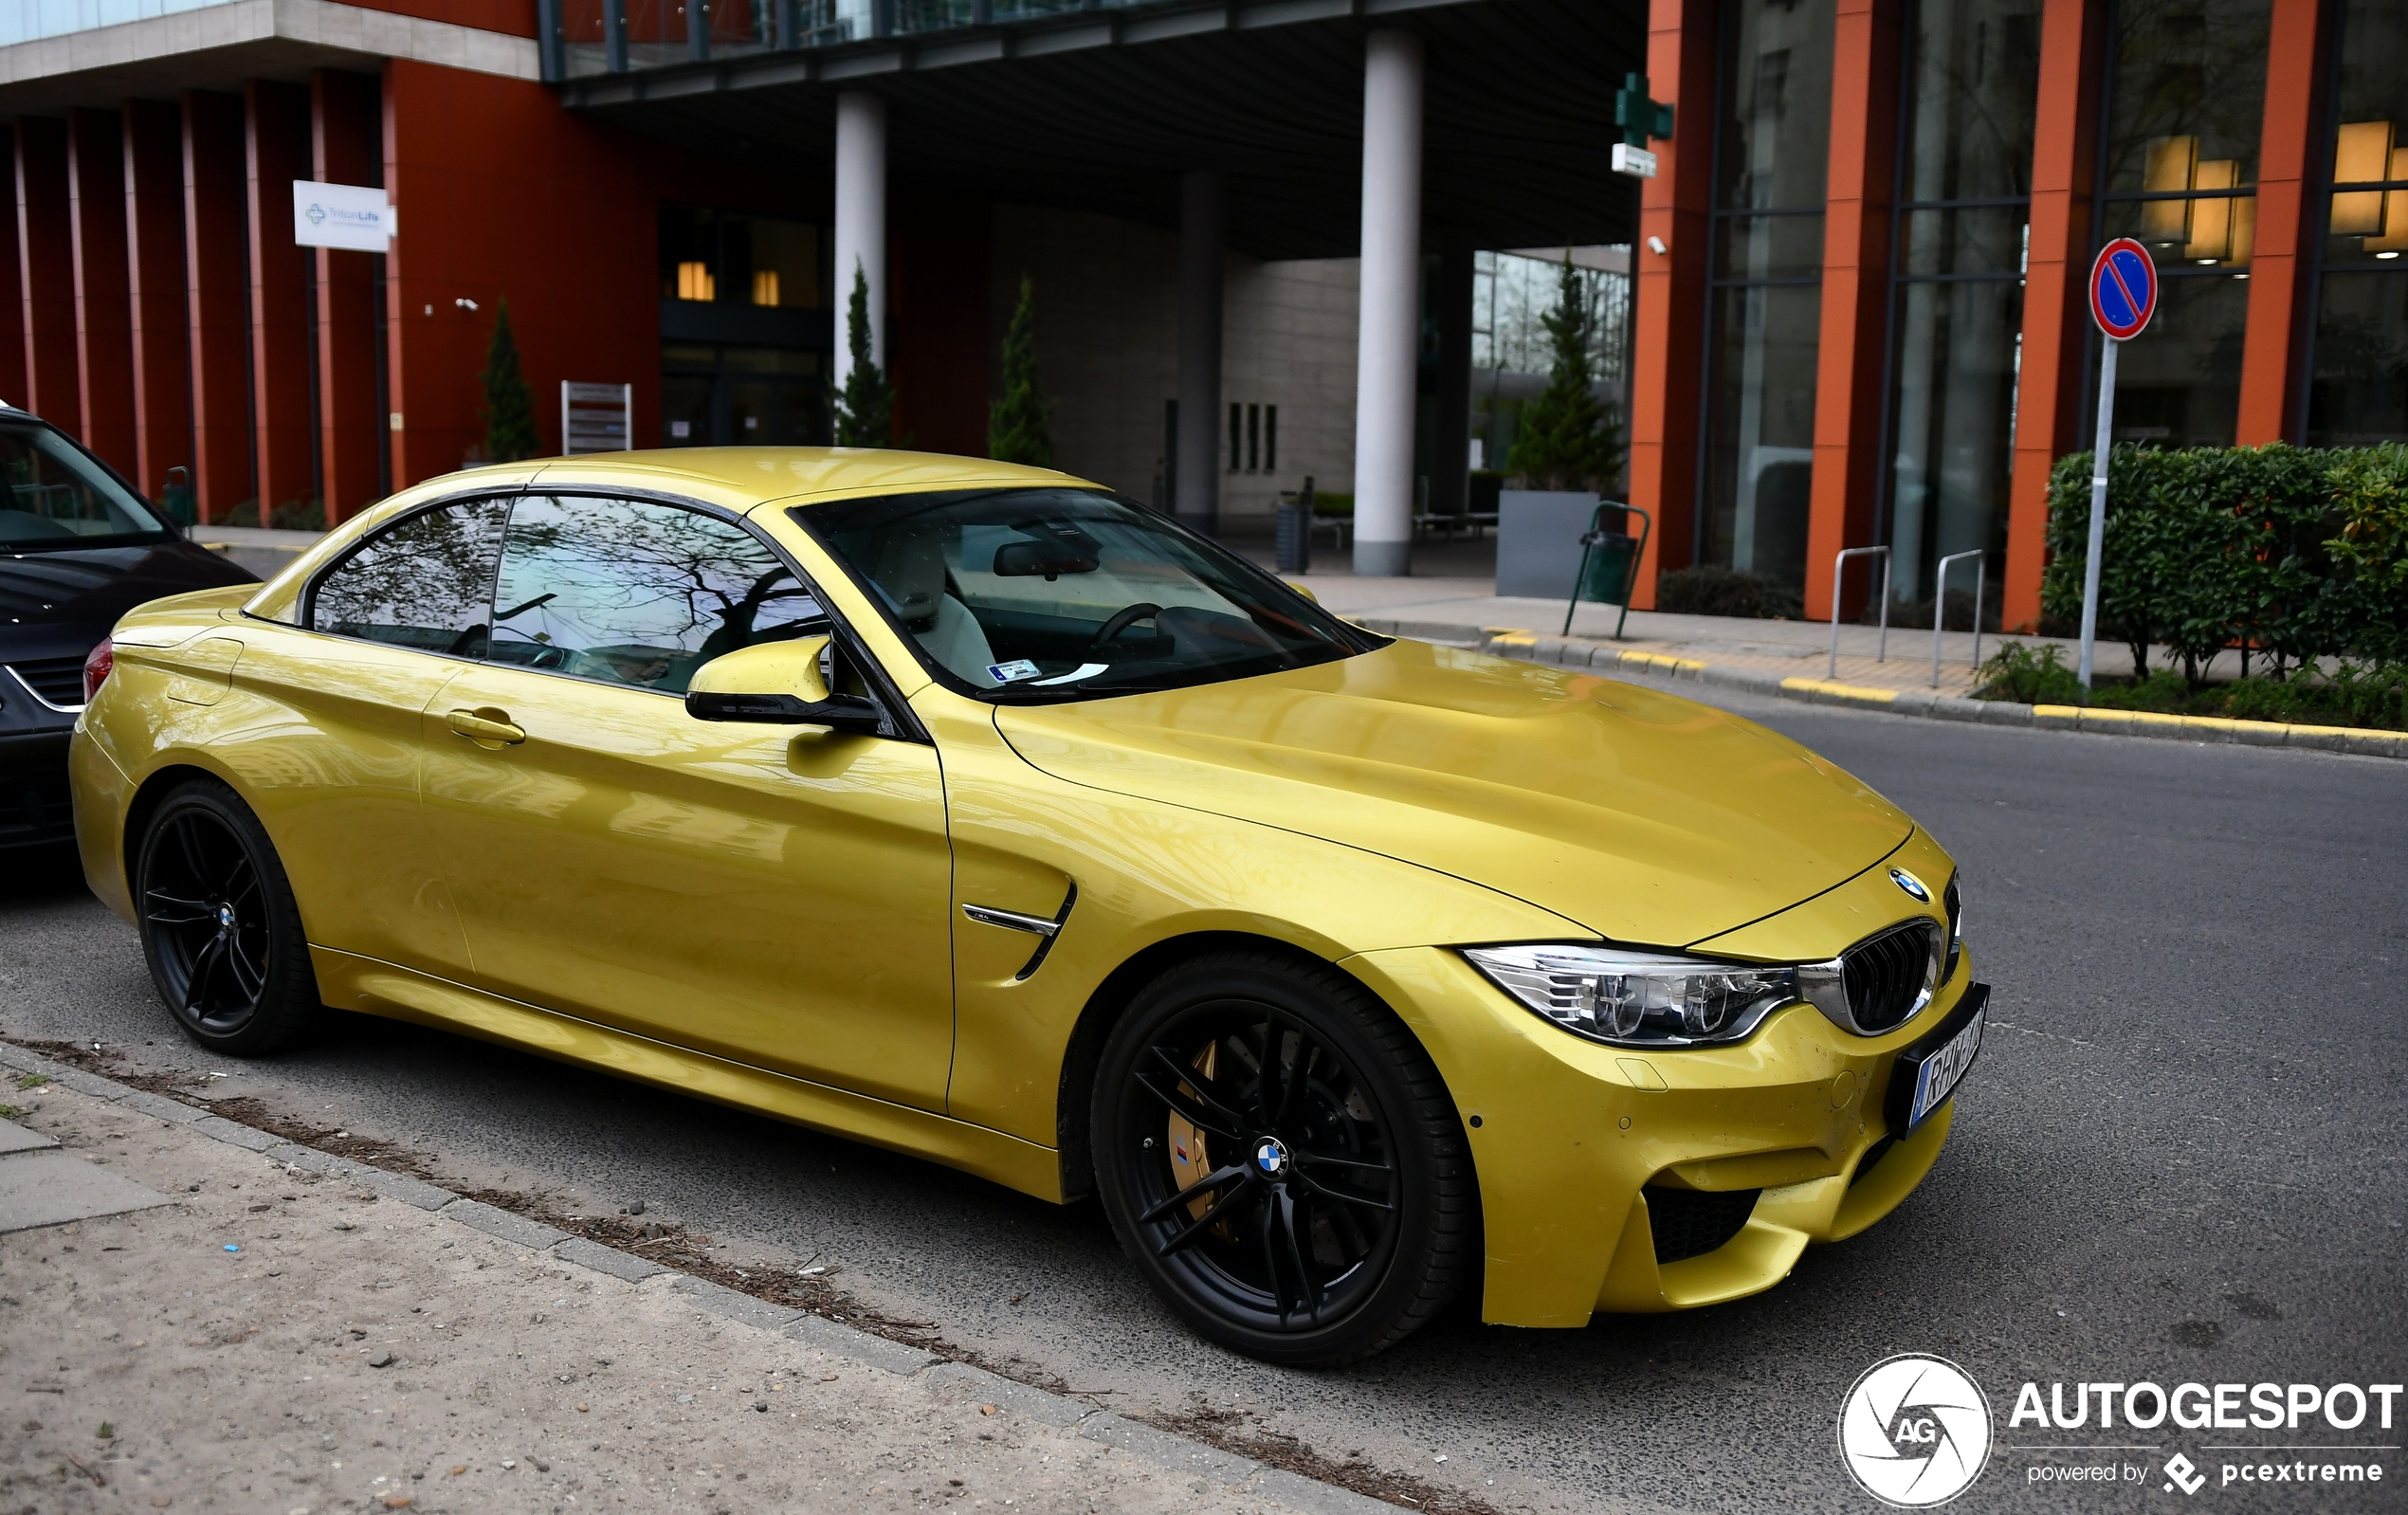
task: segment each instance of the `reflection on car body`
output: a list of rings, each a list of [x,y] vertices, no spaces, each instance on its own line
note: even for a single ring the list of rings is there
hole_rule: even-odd
[[[1688,1308],[1769,1288],[1811,1244],[1855,1235],[1899,1205],[1941,1154],[1982,1019],[1953,863],[1898,810],[1815,755],[1737,718],[1630,684],[1368,633],[1169,519],[1050,471],[903,453],[701,448],[493,467],[419,485],[340,530],[265,589],[187,595],[128,615],[73,751],[80,842],[94,889],[138,924],[160,993],[186,1034],[222,1052],[260,1053],[301,1034],[321,1003],[435,1024],[931,1158],[1054,1201],[1097,1196],[1148,1285],[1201,1333],[1270,1360],[1340,1362],[1393,1344],[1470,1286],[1490,1322],[1577,1326],[1597,1311]]]

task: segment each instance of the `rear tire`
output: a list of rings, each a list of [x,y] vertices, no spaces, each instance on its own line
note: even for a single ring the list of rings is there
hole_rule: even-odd
[[[1298,1366],[1332,1365],[1366,1357],[1401,1340],[1436,1314],[1475,1269],[1479,1229],[1475,1177],[1457,1112],[1436,1070],[1407,1027],[1359,983],[1334,968],[1266,950],[1219,953],[1172,968],[1140,991],[1105,1042],[1092,1098],[1091,1129],[1098,1191],[1121,1242],[1160,1298],[1200,1334],[1261,1360]]]
[[[298,908],[272,844],[254,814],[232,790],[213,778],[194,778],[173,790],[151,813],[137,858],[135,898],[143,945],[155,986],[186,1036],[206,1049],[228,1056],[256,1056],[291,1045],[308,1030],[319,1009],[319,996]]]

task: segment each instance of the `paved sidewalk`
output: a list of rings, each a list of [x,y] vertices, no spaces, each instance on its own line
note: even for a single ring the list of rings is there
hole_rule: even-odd
[[[265,580],[275,576],[321,538],[323,532],[252,528],[219,525],[196,525],[190,532],[191,540],[239,564]]]
[[[0,1123],[0,1195],[11,1192],[11,1164],[46,1162],[67,1187],[99,1196],[78,1219],[10,1227],[0,1250],[0,1508],[55,1514],[164,1508],[319,1515],[334,1511],[1374,1511],[1387,1506],[974,1369],[701,1282],[399,1176],[357,1167],[166,1100],[65,1069],[0,1085],[18,1120]]]
[[[1974,686],[1971,631],[1943,631],[1940,683],[1932,684],[1932,631],[1892,627],[1885,639],[1878,627],[1841,626],[1837,674],[1830,670],[1831,628],[1828,622],[1763,620],[1633,611],[1618,642],[1613,639],[1620,610],[1583,602],[1575,612],[1570,635],[1627,648],[1790,676],[1962,696]],[[1563,635],[1564,601],[1497,596],[1487,578],[1358,578],[1348,574],[1318,572],[1300,580],[1324,607],[1378,631],[1477,647],[1487,632],[1506,629],[1548,636]],[[1987,659],[2007,640],[2063,647],[2069,666],[2076,660],[2077,645],[2070,640],[1983,633],[1980,652]],[[2126,647],[2102,642],[2095,651],[2101,675],[2126,676],[2132,666]]]

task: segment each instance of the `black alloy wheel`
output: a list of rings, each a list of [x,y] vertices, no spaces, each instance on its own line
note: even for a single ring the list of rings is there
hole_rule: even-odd
[[[1389,1346],[1433,1316],[1471,1272],[1477,1253],[1477,1203],[1472,1169],[1458,1116],[1434,1068],[1407,1028],[1357,981],[1327,966],[1268,952],[1217,955],[1177,967],[1144,989],[1110,1036],[1100,1064],[1092,1129],[1100,1191],[1120,1239],[1165,1302],[1203,1334],[1263,1360],[1304,1366],[1345,1362]]]
[[[237,1055],[260,1054],[288,1044],[305,1030],[319,1003],[297,907],[273,848],[255,816],[230,790],[214,780],[197,779],[179,787],[161,802],[145,827],[135,875],[140,932],[155,987],[187,1036],[211,1050]]]

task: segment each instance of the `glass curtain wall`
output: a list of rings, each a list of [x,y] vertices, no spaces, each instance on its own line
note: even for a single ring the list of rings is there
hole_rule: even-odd
[[[2147,332],[2125,345],[2120,356],[2114,440],[2154,442],[2167,447],[2231,446],[2235,440],[2256,204],[2254,191],[2262,122],[2272,0],[2120,0],[2112,19],[2101,178],[2106,193],[2104,239],[2129,235],[2150,248],[2162,277],[2159,309]]]
[[[2396,0],[2351,0],[2343,14],[2334,88],[2332,189],[2326,202],[2326,234],[2322,240],[2306,437],[2312,446],[2355,446],[2408,440],[2408,26]]]
[[[1936,564],[1944,556],[1979,549],[1991,555],[1986,585],[1994,606],[2001,587],[2018,365],[2042,0],[1919,0],[1912,9],[1903,81],[1891,359],[1888,541],[1893,550],[1892,598],[1907,611],[1936,600]],[[1969,562],[1955,567],[1951,583],[1970,600],[1974,575]]]
[[[1726,0],[1722,12],[1715,158],[1700,559],[1802,586],[1811,482],[1835,0]]]

